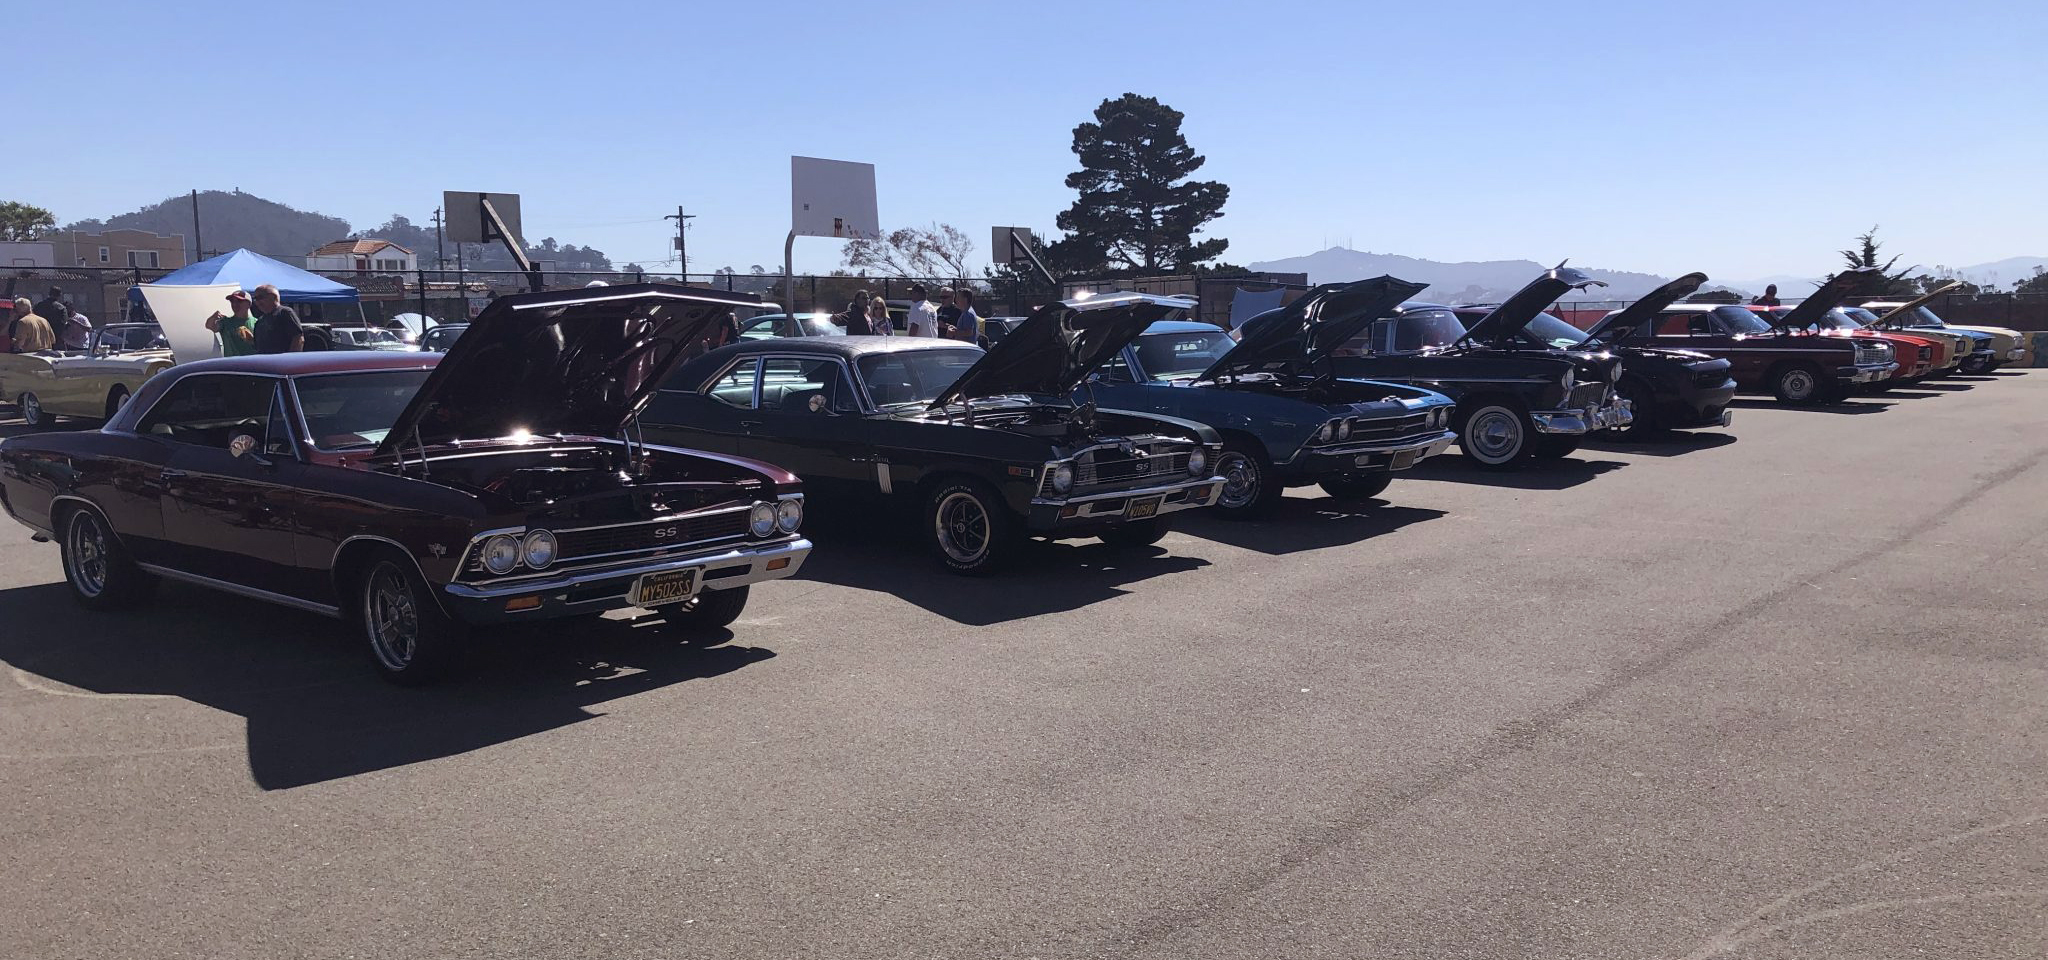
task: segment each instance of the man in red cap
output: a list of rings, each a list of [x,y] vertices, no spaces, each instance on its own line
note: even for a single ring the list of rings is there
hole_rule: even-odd
[[[254,319],[251,313],[251,301],[248,293],[238,289],[227,295],[232,315],[225,316],[216,310],[206,321],[206,327],[219,334],[223,356],[229,357],[256,354],[254,330]]]

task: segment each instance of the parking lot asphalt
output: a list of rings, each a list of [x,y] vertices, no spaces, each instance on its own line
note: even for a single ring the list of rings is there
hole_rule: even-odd
[[[1741,400],[1733,427],[1650,444],[1596,443],[1547,468],[1494,476],[1446,455],[1393,484],[1379,505],[1349,506],[1297,489],[1266,524],[1189,519],[1156,548],[1124,552],[1090,541],[1036,547],[1013,576],[967,581],[941,572],[877,521],[812,510],[817,551],[799,579],[765,585],[723,643],[682,645],[624,620],[496,637],[468,678],[421,691],[382,685],[331,621],[175,585],[142,612],[89,616],[59,582],[57,551],[8,522],[0,536],[0,957],[1091,958],[2038,958],[2048,954],[2048,428],[2048,372],[1950,380],[1823,410]]]

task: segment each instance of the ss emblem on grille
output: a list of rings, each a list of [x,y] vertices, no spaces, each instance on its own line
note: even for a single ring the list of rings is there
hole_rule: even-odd
[[[657,539],[663,539],[675,537],[680,535],[680,529],[676,526],[668,526],[670,527],[656,528],[652,533],[653,537]]]

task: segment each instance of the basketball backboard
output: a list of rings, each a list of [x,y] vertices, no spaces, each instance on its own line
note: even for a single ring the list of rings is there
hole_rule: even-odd
[[[482,212],[482,200],[488,199],[512,236],[513,242],[524,249],[523,234],[520,217],[520,202],[518,194],[444,191],[443,214],[447,239],[454,242],[493,243],[500,239],[487,228]]]
[[[875,180],[875,168],[873,164],[792,156],[791,160],[792,206],[792,229],[795,235],[845,239],[880,237]]]
[[[1034,233],[1027,227],[1007,227],[999,226],[993,228],[990,250],[991,262],[997,265],[1009,264],[1015,261],[1026,261],[1030,259],[1025,249],[1017,246],[1018,241],[1028,244],[1034,242]],[[1014,232],[1015,240],[1011,237]]]

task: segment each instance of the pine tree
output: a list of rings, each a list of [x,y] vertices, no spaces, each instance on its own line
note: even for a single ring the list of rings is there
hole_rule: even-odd
[[[1055,222],[1067,236],[1048,247],[1048,254],[1062,271],[1085,273],[1155,273],[1191,270],[1223,253],[1229,241],[1219,238],[1195,241],[1203,225],[1221,216],[1230,189],[1221,182],[1187,180],[1206,160],[1192,150],[1180,130],[1184,115],[1153,98],[1127,93],[1118,99],[1104,101],[1094,112],[1095,120],[1074,128],[1072,148],[1083,168],[1065,178],[1067,186],[1079,191],[1079,197]]]

